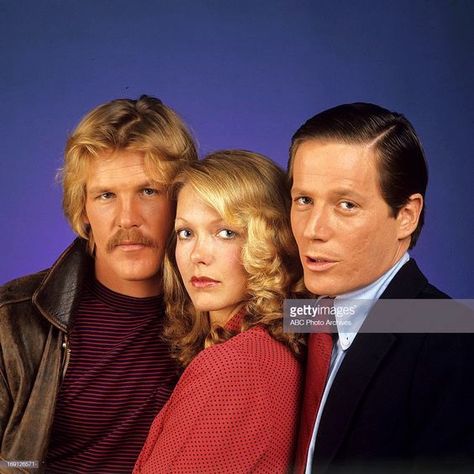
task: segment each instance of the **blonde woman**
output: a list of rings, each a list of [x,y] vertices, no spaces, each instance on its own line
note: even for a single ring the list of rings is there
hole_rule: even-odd
[[[284,333],[282,329],[282,303],[294,289],[300,275],[297,252],[290,228],[288,186],[285,174],[268,159],[258,154],[238,150],[217,152],[189,166],[174,181],[173,190],[177,203],[174,240],[169,247],[165,262],[165,298],[169,320],[165,332],[177,358],[186,369],[168,402],[156,418],[135,467],[135,473],[287,472],[291,468],[302,377],[300,362],[301,341],[297,335]]]

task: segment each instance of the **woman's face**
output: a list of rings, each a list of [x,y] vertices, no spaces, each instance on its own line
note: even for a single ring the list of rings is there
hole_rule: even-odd
[[[178,197],[175,230],[177,235],[176,256],[178,268],[188,293],[197,311],[208,311],[212,322],[222,325],[241,308],[246,298],[246,293],[248,277],[241,262],[241,253],[244,240],[238,231],[231,226],[227,225],[216,211],[203,202],[191,186],[186,184],[180,191]]]

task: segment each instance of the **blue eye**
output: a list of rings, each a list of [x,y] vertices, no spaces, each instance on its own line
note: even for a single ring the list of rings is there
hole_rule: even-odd
[[[97,196],[97,199],[104,200],[108,200],[110,199],[115,195],[111,192],[104,192]]]
[[[340,207],[345,210],[352,210],[356,208],[357,206],[353,202],[347,201],[343,201],[340,203]]]
[[[218,237],[225,239],[232,239],[236,237],[237,235],[237,233],[229,229],[221,229],[217,234]]]
[[[159,193],[158,192],[156,189],[150,188],[144,188],[142,191],[144,195],[151,196]]]
[[[299,196],[294,199],[294,202],[298,205],[304,206],[308,205],[312,203],[312,199],[306,196]]]
[[[183,240],[189,239],[191,237],[192,233],[190,230],[186,229],[177,229],[176,232],[178,239]]]

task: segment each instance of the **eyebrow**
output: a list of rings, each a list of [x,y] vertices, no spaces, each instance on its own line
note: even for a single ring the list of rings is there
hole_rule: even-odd
[[[99,184],[97,185],[86,188],[86,193],[97,194],[113,191],[116,185]],[[136,189],[151,188],[164,189],[164,186],[160,185],[160,183],[155,182],[151,181],[144,181],[138,184],[133,188]]]
[[[305,192],[299,188],[295,187],[292,187],[290,191],[291,194],[307,194],[309,193]]]
[[[342,187],[344,188],[339,188],[329,191],[329,194],[336,197],[343,197],[352,196],[358,199],[364,199],[364,196],[360,193],[356,191],[352,188],[346,187]],[[310,196],[314,194],[314,192],[306,191],[303,189],[295,187],[291,189],[291,194],[294,195]]]
[[[210,225],[219,224],[223,224],[228,225],[222,218],[218,218],[213,220],[209,223]],[[189,220],[188,222],[185,218],[177,216],[175,220],[178,221],[178,220],[181,221],[186,224],[189,224]]]
[[[338,197],[353,196],[360,199],[363,199],[364,197],[363,195],[351,188],[340,188],[330,192],[335,196]]]

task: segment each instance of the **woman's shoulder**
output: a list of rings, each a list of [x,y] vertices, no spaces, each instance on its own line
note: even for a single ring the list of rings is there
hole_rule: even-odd
[[[177,407],[188,413],[195,414],[203,411],[215,413],[211,418],[219,418],[219,412],[229,416],[231,411],[240,420],[244,411],[248,414],[250,405],[253,419],[267,419],[271,413],[279,413],[279,423],[291,423],[281,418],[282,406],[297,407],[302,385],[302,366],[286,347],[274,339],[262,328],[252,328],[235,336],[224,343],[214,345],[200,352],[187,367],[181,377],[167,405],[166,412],[162,415],[166,420],[176,416]],[[294,421],[294,413],[291,418],[292,425]]]
[[[286,346],[272,337],[263,327],[257,326],[240,333],[228,340],[205,349],[198,354],[185,371],[197,374],[203,372],[209,375],[216,372],[220,374],[225,373],[231,373],[235,376],[240,373],[248,374],[253,373],[277,373],[300,372],[300,363]]]

